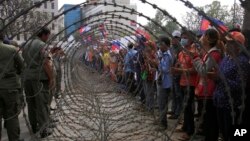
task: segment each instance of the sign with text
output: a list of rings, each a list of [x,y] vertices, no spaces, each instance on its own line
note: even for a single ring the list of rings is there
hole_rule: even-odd
[[[242,126],[236,125],[238,126],[233,126],[233,128],[231,130],[231,136],[230,134],[231,141],[249,141],[249,133],[250,135],[249,131],[250,133],[249,127],[245,126],[240,125]]]

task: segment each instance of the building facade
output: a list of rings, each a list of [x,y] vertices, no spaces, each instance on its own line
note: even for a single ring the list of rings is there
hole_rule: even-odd
[[[58,0],[54,0],[52,1],[48,1],[44,3],[39,7],[34,8],[32,9],[27,13],[23,15],[14,21],[8,28],[7,32],[8,38],[9,38],[18,42],[18,44],[21,44],[27,41],[30,37],[38,28],[43,26],[46,23],[51,20],[54,16],[58,14]],[[6,6],[10,5],[10,6],[6,8],[12,8],[12,10],[17,12],[21,10],[26,9],[34,5],[35,2],[40,2],[40,0],[30,0],[22,1],[10,0],[3,4],[5,5],[0,5],[0,14],[1,18],[6,19],[9,19],[6,17],[14,17],[15,15],[8,11],[4,11],[4,8],[1,8],[1,6]],[[58,33],[58,27],[57,20],[55,20],[49,24],[48,27],[51,31],[51,37],[52,37]],[[58,41],[58,38],[53,38],[52,43],[52,44]],[[4,21],[8,24],[8,20]]]
[[[48,15],[49,20],[51,20],[51,18],[52,18],[56,15],[58,14],[58,0],[54,0],[52,1],[48,1],[46,2],[38,8],[35,10],[41,13],[43,13],[47,15]],[[55,20],[50,24],[49,23],[48,28],[51,29],[51,37],[56,36],[56,35],[59,31],[58,25],[58,21],[56,20]],[[53,42],[54,43],[58,42],[59,38],[57,37],[56,37]],[[33,0],[34,2],[38,0]]]
[[[59,38],[63,38],[63,36],[67,37],[75,31],[81,27],[82,21],[81,22],[83,11],[82,13],[82,8],[78,7],[77,7],[72,10],[71,10],[62,16],[58,19],[59,28],[60,30],[64,30],[65,28],[65,30],[62,34],[61,33]],[[65,4],[60,8],[59,13],[63,13],[65,11],[70,9],[74,7],[76,5],[67,4]]]
[[[97,6],[92,5],[91,6],[87,6],[84,10],[84,18],[86,19],[84,22],[85,25],[88,25],[95,28],[99,25],[105,23],[105,29],[107,30],[108,36],[112,36],[113,40],[115,37],[116,39],[121,37],[116,36],[118,35],[122,36],[120,31],[119,30],[128,34],[132,34],[136,28],[136,25],[133,24],[137,21],[137,15],[135,14],[131,14],[131,12],[119,12],[123,10],[123,8],[118,6],[114,7],[113,5],[95,5]],[[102,2],[106,1],[108,3],[115,3],[126,7],[132,9],[137,10],[137,6],[135,4],[131,4],[129,0],[93,0],[93,2]],[[112,13],[116,15],[120,15],[123,17],[128,18],[127,20],[122,18],[115,17],[111,17]],[[102,13],[106,13],[104,12],[108,12],[108,15],[93,16],[94,15]],[[117,10],[117,12],[111,12]],[[105,22],[104,19],[107,18]],[[87,17],[92,16],[91,18]]]

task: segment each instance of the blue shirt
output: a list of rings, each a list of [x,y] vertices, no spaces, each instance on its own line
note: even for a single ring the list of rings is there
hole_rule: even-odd
[[[140,76],[141,72],[142,64],[144,64],[143,51],[145,48],[146,47],[142,44],[141,44],[134,49],[137,51],[134,58],[135,72],[136,72],[138,76]],[[138,80],[142,77],[137,77],[140,78]]]
[[[136,50],[132,49],[130,49],[126,55],[124,61],[125,72],[135,72],[135,69],[133,61],[134,61],[134,57],[137,52]]]
[[[168,52],[164,52],[163,54],[162,52],[162,57],[160,61],[159,67],[159,71],[161,75],[162,79],[162,88],[171,88],[172,86],[172,75],[170,73],[170,69],[172,65],[172,59]]]
[[[229,96],[230,94],[233,100],[233,106],[236,107],[240,106],[242,102],[242,97],[243,89],[245,89],[250,86],[250,84],[245,85],[246,87],[243,86],[243,82],[247,82],[249,83],[250,75],[249,71],[250,69],[250,59],[246,56],[244,54],[240,54],[236,59],[229,58],[228,56],[225,56],[221,62],[219,70],[222,77],[219,80],[216,86],[216,88],[214,94],[214,102],[217,107],[221,108],[232,109],[231,105],[229,101]]]

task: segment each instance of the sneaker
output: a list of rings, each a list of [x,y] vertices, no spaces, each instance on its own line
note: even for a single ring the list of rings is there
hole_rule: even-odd
[[[55,111],[56,109],[57,108],[50,107],[51,112],[52,111]]]
[[[181,136],[180,137],[178,140],[182,141],[186,141],[190,140],[191,137],[187,134],[186,133]]]
[[[167,129],[167,125],[164,125],[160,124],[158,128],[157,127],[158,131],[165,131]]]
[[[204,136],[204,133],[202,129],[198,129],[196,133],[196,135],[199,135]]]
[[[167,119],[178,119],[178,116],[174,115],[172,115]]]
[[[32,126],[31,124],[32,131],[35,135],[38,131],[36,126]]]
[[[172,115],[175,113],[172,111],[168,111],[167,114]]]
[[[181,128],[177,128],[176,130],[175,128],[175,132],[180,133],[186,132]]]
[[[201,114],[196,113],[195,112],[194,117],[198,118],[200,115]]]

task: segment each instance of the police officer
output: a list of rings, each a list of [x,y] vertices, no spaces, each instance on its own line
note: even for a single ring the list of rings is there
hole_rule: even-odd
[[[4,118],[6,126],[9,141],[17,141],[19,140],[20,132],[19,119],[18,121],[19,109],[18,107],[19,103],[19,94],[21,86],[20,77],[17,75],[20,75],[22,71],[23,67],[23,61],[20,55],[17,51],[17,50],[14,46],[5,44],[3,43],[4,37],[2,27],[0,27],[0,141],[1,139],[2,118]]]
[[[26,67],[24,73],[24,86],[28,108],[29,119],[32,129],[33,133],[41,132],[40,133],[42,139],[52,134],[51,130],[48,128],[49,122],[49,112],[50,90],[55,85],[53,73],[52,59],[49,53],[48,48],[45,43],[48,39],[51,31],[47,28],[41,28],[38,32],[37,36],[26,44],[23,49],[23,56]]]

